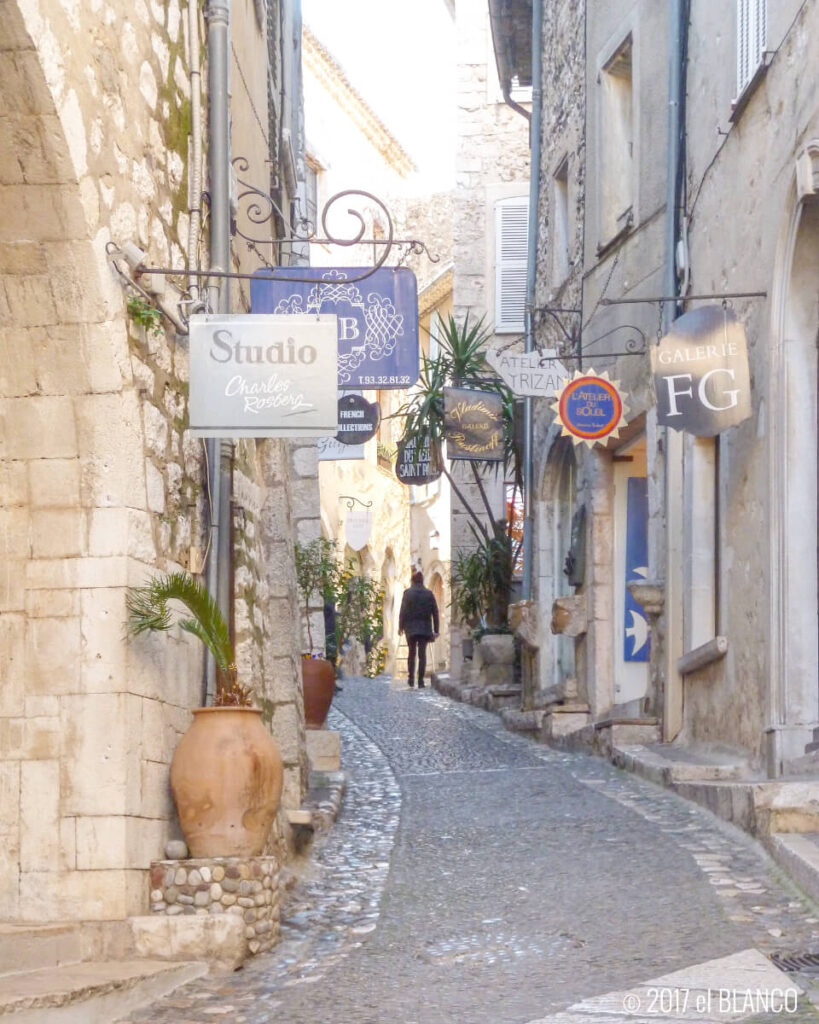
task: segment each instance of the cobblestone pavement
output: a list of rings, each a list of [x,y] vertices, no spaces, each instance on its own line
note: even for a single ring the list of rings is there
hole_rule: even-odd
[[[429,692],[410,691],[396,681],[353,679],[336,700],[330,727],[342,731],[344,766],[350,777],[340,819],[315,854],[315,869],[286,904],[282,944],[234,975],[199,980],[128,1019],[137,1024],[194,1024],[221,1019],[237,1024],[514,1024],[546,1019],[572,1004],[740,950],[819,951],[819,916],[752,841],[692,805],[599,759],[551,750],[505,731],[498,717]],[[819,1021],[805,1001],[790,1021]]]

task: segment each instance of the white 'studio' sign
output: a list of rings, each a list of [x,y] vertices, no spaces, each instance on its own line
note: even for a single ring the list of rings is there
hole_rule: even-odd
[[[513,392],[519,396],[555,398],[563,386],[568,375],[564,367],[557,358],[554,350],[535,351],[528,353],[512,352],[489,348],[486,353],[486,359],[490,366],[495,369]]]
[[[209,314],[190,318],[190,375],[189,428],[193,435],[225,437],[317,437],[337,433],[337,319],[335,315],[243,315]]]

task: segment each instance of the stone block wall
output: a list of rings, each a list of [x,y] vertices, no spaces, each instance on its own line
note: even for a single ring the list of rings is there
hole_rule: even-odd
[[[124,642],[126,589],[154,574],[194,566],[206,546],[207,500],[202,442],[185,432],[188,379],[188,344],[165,320],[156,332],[129,321],[126,289],[107,258],[105,243],[137,243],[153,266],[184,266],[188,224],[186,179],[190,114],[188,14],[178,0],[75,4],[66,0],[1,0],[0,73],[5,98],[0,120],[0,575],[0,903],[5,917],[39,920],[123,917],[146,909],[145,873],[177,830],[167,771],[177,741],[203,697],[203,649],[196,639],[176,632]],[[291,614],[292,532],[311,511],[307,485],[296,495],[287,482],[292,470],[290,445],[272,442],[238,447],[235,483],[237,558],[236,626],[242,668],[253,675],[287,764],[284,807],[299,806],[305,778],[297,640]],[[237,29],[256,46],[246,93],[234,98],[234,123],[255,122],[251,108],[267,111],[266,41],[251,2],[233,4]],[[283,852],[285,828],[278,825],[273,840]],[[269,534],[281,548],[263,544],[265,516]],[[196,22],[201,36],[205,27],[197,4]]]

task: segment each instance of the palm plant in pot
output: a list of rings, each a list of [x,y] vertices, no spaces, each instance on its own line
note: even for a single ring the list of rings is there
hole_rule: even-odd
[[[261,720],[262,711],[252,705],[251,690],[238,682],[234,653],[226,621],[206,588],[189,573],[179,572],[154,577],[143,587],[129,588],[127,595],[128,631],[133,638],[147,632],[166,632],[175,625],[201,639],[217,665],[217,691],[213,706],[193,710],[193,722],[176,747],[170,770],[170,782],[182,830],[192,857],[258,856],[262,853],[281,800],[283,769],[279,750]],[[182,606],[188,614],[176,614],[177,604]]]
[[[332,609],[335,605],[339,571],[333,542],[325,538],[317,538],[306,544],[295,543],[295,559],[297,583],[303,602],[303,620],[307,636],[308,649],[302,656],[302,679],[306,728],[319,729],[323,727],[331,704],[335,688],[335,669],[333,663],[316,650],[312,634],[311,611],[320,599],[323,608]],[[338,649],[334,646],[334,656]],[[335,640],[334,636],[325,638]]]

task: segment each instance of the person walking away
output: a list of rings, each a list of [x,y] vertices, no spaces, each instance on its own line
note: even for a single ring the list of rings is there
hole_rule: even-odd
[[[418,687],[423,689],[426,666],[426,645],[438,637],[439,629],[439,613],[436,600],[431,590],[423,585],[423,575],[419,570],[412,574],[410,587],[404,591],[399,616],[399,634],[405,633],[408,645],[408,685],[414,687],[414,677],[417,653],[418,675]]]

